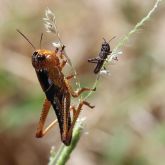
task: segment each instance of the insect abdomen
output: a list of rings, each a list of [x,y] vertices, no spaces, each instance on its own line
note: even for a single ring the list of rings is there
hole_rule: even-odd
[[[94,73],[97,74],[101,69],[103,65],[104,60],[100,60],[100,62],[99,60],[94,70]]]

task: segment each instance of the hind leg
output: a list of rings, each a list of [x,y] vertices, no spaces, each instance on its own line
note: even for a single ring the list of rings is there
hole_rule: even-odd
[[[36,137],[39,138],[43,137],[57,122],[57,120],[55,120],[44,129],[45,122],[51,106],[51,103],[46,99],[45,99],[42,110],[40,118],[37,129],[36,133]]]

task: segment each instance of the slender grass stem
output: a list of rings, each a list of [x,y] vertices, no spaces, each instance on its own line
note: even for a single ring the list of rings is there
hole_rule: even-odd
[[[71,143],[70,146],[65,146],[63,143],[61,146],[57,153],[57,154],[54,155],[54,154],[50,157],[50,161],[49,161],[48,165],[64,165],[66,163],[70,156],[72,152],[76,146],[80,138],[83,131],[83,121],[78,121],[76,125],[73,132],[73,138]]]

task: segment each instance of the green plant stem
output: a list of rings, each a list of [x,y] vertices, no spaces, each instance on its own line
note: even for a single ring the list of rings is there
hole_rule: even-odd
[[[143,26],[145,22],[149,20],[151,16],[154,12],[158,6],[158,4],[162,1],[164,0],[157,0],[154,5],[152,9],[150,10],[146,16],[142,18],[142,20],[138,22],[130,32],[121,39],[114,49],[113,52],[116,52],[124,46],[127,41],[128,41],[132,34],[133,34],[139,30],[139,28]]]
[[[141,19],[141,21],[140,21],[135,25],[131,31],[122,38],[113,50],[111,56],[116,55],[114,54],[118,54],[116,53],[123,48],[125,44],[129,41],[130,37],[140,29],[145,23],[147,21],[151,18],[151,16],[155,11],[158,6],[158,5],[161,1],[165,1],[163,0],[157,0],[154,5],[152,9],[150,10],[146,16]],[[107,67],[111,62],[109,58],[104,64],[103,67]],[[93,86],[94,88],[98,86],[97,85],[99,80],[98,76],[95,81]],[[93,94],[93,92],[89,92],[85,97],[84,99],[86,100],[89,97]]]
[[[52,155],[50,158],[49,164],[47,165],[64,165],[67,161],[69,159],[70,155],[76,146],[80,138],[83,131],[83,123],[82,121],[78,121],[80,122],[76,123],[76,125],[74,129],[73,134],[72,142],[71,142],[70,146],[64,146],[66,145],[62,144],[56,155]]]

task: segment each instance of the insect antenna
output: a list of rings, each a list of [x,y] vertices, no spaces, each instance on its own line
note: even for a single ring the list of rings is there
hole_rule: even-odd
[[[112,37],[108,42],[109,44],[110,42],[111,41],[115,38],[117,37],[116,36]]]
[[[43,36],[43,33],[41,33],[40,42],[40,46],[39,44],[41,50]]]
[[[106,42],[106,39],[103,37],[104,42]]]
[[[16,31],[22,35],[25,39],[28,43],[29,41],[29,43],[34,49],[35,50],[37,49],[35,47],[30,41],[20,30],[16,29]]]

